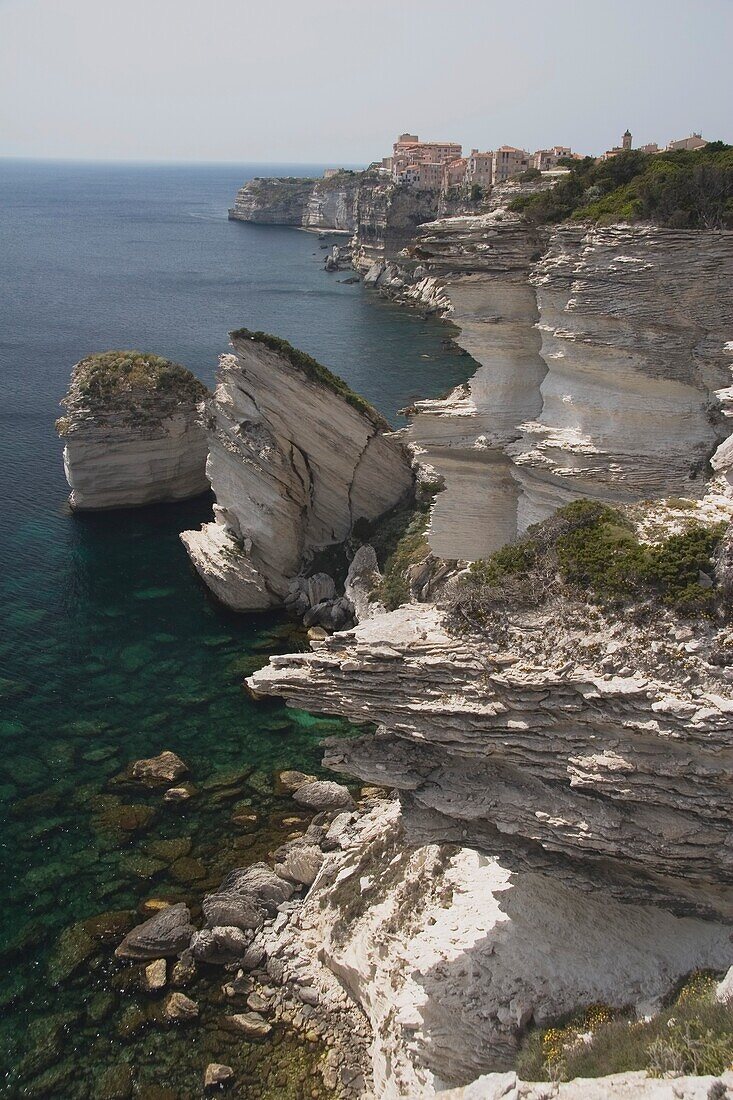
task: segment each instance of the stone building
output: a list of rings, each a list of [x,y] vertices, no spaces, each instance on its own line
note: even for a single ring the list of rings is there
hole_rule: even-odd
[[[483,187],[490,187],[493,179],[493,173],[494,155],[493,151],[481,151],[473,148],[467,160],[465,175],[465,182],[469,184],[476,183]]]
[[[557,145],[549,149],[538,150],[533,153],[530,162],[530,167],[542,171],[547,171],[557,167],[559,160],[565,158],[576,157],[578,154],[573,154],[571,148]]]
[[[426,162],[441,165],[461,157],[463,149],[459,143],[445,142],[420,142],[417,135],[405,133],[400,135],[398,139],[393,145],[392,168],[395,179],[409,167]]]
[[[694,133],[686,138],[671,141],[667,146],[667,151],[678,151],[682,150],[695,151],[703,148],[709,143],[698,133]]]
[[[503,145],[496,150],[493,160],[492,173],[492,184],[498,184],[526,170],[529,166],[530,154],[525,150],[514,147]]]

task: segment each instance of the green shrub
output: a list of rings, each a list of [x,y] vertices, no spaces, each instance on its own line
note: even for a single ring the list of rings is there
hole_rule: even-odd
[[[619,605],[646,600],[673,608],[683,614],[711,614],[717,605],[718,593],[714,585],[713,557],[726,527],[723,523],[709,529],[693,523],[683,534],[673,535],[657,545],[641,544],[630,521],[623,513],[597,501],[579,500],[563,508],[542,523],[530,528],[525,536],[486,559],[473,563],[457,587],[450,609],[456,626],[463,622],[479,627],[487,625],[499,611],[542,605],[550,595],[563,591],[571,595],[593,597],[603,603]],[[709,587],[700,583],[701,571],[712,581]]]
[[[422,561],[430,553],[426,535],[429,518],[429,511],[417,510],[412,515],[394,549],[385,562],[382,580],[375,590],[374,596],[383,603],[388,610],[392,610],[409,601],[411,596],[409,580],[407,574],[409,567]]]
[[[532,1029],[525,1036],[517,1058],[516,1070],[525,1080],[571,1079],[645,1070],[652,1076],[709,1074],[718,1076],[733,1062],[733,1011],[730,1005],[718,1003],[714,996],[715,979],[710,973],[699,973],[692,976],[656,1017],[649,1020],[636,1020],[630,1012],[619,1012],[596,1006],[572,1016],[547,1029]],[[590,1042],[580,1037],[591,1032]]]
[[[82,397],[92,405],[103,404],[115,399],[133,394],[166,394],[195,403],[204,399],[209,391],[186,367],[153,354],[126,350],[114,350],[88,356],[75,367],[72,380]]]
[[[636,150],[626,151],[606,161],[597,161],[592,158],[566,162],[571,174],[550,189],[533,196],[519,196],[509,207],[533,223],[550,224],[568,220],[588,220],[603,224],[644,220],[672,228],[709,229],[733,227],[733,147],[714,141],[700,150],[649,154]]]

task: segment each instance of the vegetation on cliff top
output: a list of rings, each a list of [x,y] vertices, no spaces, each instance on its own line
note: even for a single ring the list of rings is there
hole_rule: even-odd
[[[517,1073],[526,1080],[566,1080],[645,1070],[653,1077],[689,1075],[717,1075],[725,1071],[733,1060],[733,1011],[729,1003],[719,1003],[715,998],[715,979],[710,973],[698,972],[690,977],[658,1015],[641,1021],[628,1011],[614,1011],[602,1005],[594,1005],[546,1029],[532,1029],[527,1035],[517,1058]]]
[[[708,529],[693,522],[683,534],[674,534],[656,545],[641,544],[629,519],[618,510],[591,500],[579,500],[559,510],[555,515],[534,526],[517,542],[504,547],[486,560],[474,562],[453,593],[451,611],[454,623],[482,628],[503,611],[542,606],[551,596],[565,593],[586,600],[589,595],[602,604],[621,606],[631,603],[668,606],[681,614],[713,614],[719,601],[713,558],[722,538],[724,523]]]
[[[230,333],[231,340],[250,340],[260,344],[284,357],[294,368],[302,373],[310,380],[331,390],[364,416],[380,431],[391,431],[391,427],[386,419],[364,398],[352,390],[343,379],[334,374],[312,357],[291,345],[287,340],[261,331],[252,331],[246,328],[241,328]]]
[[[87,356],[76,365],[72,374],[70,392],[62,403],[72,410],[80,401],[94,412],[114,411],[122,407],[131,410],[144,407],[147,412],[169,411],[171,404],[186,404],[192,407],[209,395],[206,387],[186,368],[179,364],[153,354],[127,350],[112,350]],[[61,418],[56,424],[62,435],[69,418]]]
[[[589,157],[580,161],[568,160],[562,162],[571,173],[550,189],[532,195],[518,196],[509,207],[534,224],[551,224],[566,221],[592,221],[602,225],[644,221],[665,227],[681,229],[710,229],[733,228],[733,146],[713,141],[701,150],[667,152],[651,154],[636,150],[626,151],[608,160],[598,162]]]

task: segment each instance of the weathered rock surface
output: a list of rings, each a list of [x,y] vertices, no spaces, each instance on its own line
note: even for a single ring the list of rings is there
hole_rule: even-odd
[[[177,903],[162,910],[140,925],[131,930],[114,952],[118,957],[136,959],[154,959],[177,955],[187,947],[195,929],[191,923],[189,908],[183,903]]]
[[[170,1022],[180,1023],[189,1022],[197,1018],[199,1014],[198,1004],[181,992],[172,992],[168,997],[164,1005],[163,1012],[164,1017]]]
[[[353,233],[356,225],[356,207],[359,190],[366,173],[343,171],[333,176],[319,179],[292,177],[259,177],[250,181],[239,190],[233,207],[229,212],[229,219],[264,224],[276,224]]]
[[[709,475],[708,461],[730,431],[725,395],[730,387],[730,318],[733,313],[733,231],[697,232],[637,226],[532,228],[504,209],[483,215],[436,220],[419,231],[410,268],[374,272],[379,287],[449,318],[461,330],[456,340],[479,364],[473,377],[444,401],[418,401],[409,434],[422,457],[444,481],[447,489],[435,499],[428,536],[432,550],[441,557],[473,560],[485,556],[563,504],[583,496],[625,502],[668,496],[703,497]]]
[[[161,958],[153,961],[145,967],[143,983],[145,990],[149,992],[156,992],[165,987],[167,979],[167,964],[165,959]]]
[[[265,1038],[272,1032],[272,1025],[257,1012],[248,1012],[224,1017],[224,1024],[230,1029],[241,1033],[248,1038]]]
[[[219,926],[200,930],[194,933],[190,942],[190,948],[193,958],[197,961],[218,964],[224,964],[242,957],[251,943],[252,934],[244,931],[236,926]]]
[[[446,1087],[463,1085],[497,1069],[510,1069],[525,1025],[530,1021],[542,1027],[569,1012],[598,1002],[650,1013],[681,976],[697,968],[725,969],[733,955],[728,925],[677,917],[651,906],[626,904],[540,873],[515,871],[504,862],[455,845],[406,846],[398,802],[379,802],[342,831],[340,847],[326,856],[322,870],[300,907],[262,929],[256,942],[268,952],[268,975],[289,989],[308,990],[304,1003],[317,1004],[354,1065],[366,1046],[371,1057],[374,1096],[387,1099],[441,1095]],[[577,1083],[568,1096],[614,1097],[616,1092],[583,1092]],[[466,1096],[494,1096],[481,1079]],[[370,1022],[370,1040],[366,1043],[358,1021],[362,1011]],[[526,1094],[534,1100],[549,1096],[547,1084]],[[514,1074],[506,1074],[503,1083],[514,1087]],[[673,1093],[649,1093],[671,1100]]]
[[[234,1078],[234,1070],[228,1065],[217,1063],[210,1063],[206,1068],[204,1075],[204,1088],[208,1090],[220,1089]]]
[[[232,334],[232,354],[221,357],[216,393],[206,406],[205,419],[209,444],[208,474],[217,498],[215,522],[181,536],[196,569],[220,600],[236,610],[256,610],[280,604],[290,592],[290,581],[317,550],[344,541],[359,518],[375,519],[411,492],[412,476],[406,452],[376,411],[323,368],[282,341],[243,331]]]
[[[73,509],[86,510],[119,508],[186,499],[204,493],[209,487],[205,472],[207,445],[198,417],[198,405],[209,392],[187,369],[156,356],[130,352],[110,352],[87,357],[74,367],[68,392],[62,402],[67,412],[57,422],[57,430],[64,443],[64,466],[71,493],[69,501]]]
[[[556,877],[629,900],[666,904],[678,912],[733,917],[733,851],[729,824],[733,807],[730,783],[733,700],[725,671],[708,666],[709,686],[690,694],[670,652],[667,682],[660,673],[609,674],[595,665],[593,648],[579,646],[583,632],[558,626],[555,642],[551,618],[518,626],[509,649],[449,635],[434,607],[410,605],[325,640],[313,652],[276,656],[248,681],[257,693],[282,695],[290,705],[382,724],[377,733],[328,745],[325,763],[332,769],[402,791],[406,829],[414,842],[455,842],[512,860],[514,866],[545,869]],[[538,629],[558,648],[555,660],[522,650]],[[652,662],[661,663],[664,651],[642,633],[632,659],[640,661],[645,645]],[[597,660],[603,661],[614,635],[596,634]],[[305,786],[294,795],[300,802]]]
[[[658,1079],[649,1077],[643,1072],[631,1072],[599,1078],[576,1079],[550,1086],[546,1083],[530,1083],[519,1080],[514,1073],[490,1074],[482,1076],[468,1086],[441,1092],[441,1100],[550,1100],[619,1100],[730,1100],[733,1095],[733,1072],[727,1071],[720,1077],[707,1076]]]

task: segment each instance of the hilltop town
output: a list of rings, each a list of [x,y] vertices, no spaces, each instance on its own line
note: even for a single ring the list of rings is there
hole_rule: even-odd
[[[475,147],[465,156],[460,143],[444,141],[421,141],[417,134],[402,133],[394,143],[392,154],[369,166],[383,172],[397,182],[419,190],[432,190],[447,193],[455,189],[488,188],[517,177],[536,178],[545,173],[561,175],[569,171],[567,160],[583,160],[585,155],[574,151],[568,146],[558,145],[532,152],[509,145],[502,145],[495,150],[481,151]],[[653,142],[638,147],[639,151],[652,154],[669,151],[702,149],[708,143],[698,132],[684,138],[670,141],[664,148]],[[622,136],[620,145],[609,148],[596,160],[607,160],[634,148],[631,132],[627,129]],[[327,169],[324,175],[329,178],[340,169]]]

